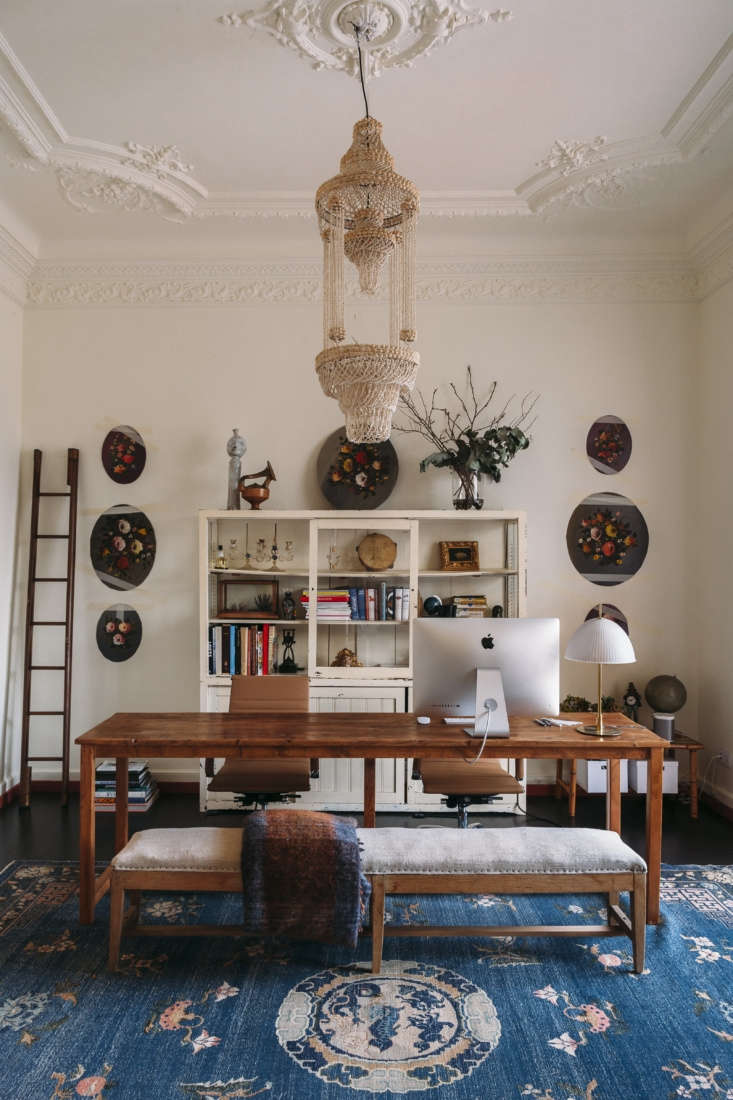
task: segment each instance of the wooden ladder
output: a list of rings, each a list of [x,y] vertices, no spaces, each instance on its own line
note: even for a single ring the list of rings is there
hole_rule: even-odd
[[[74,602],[74,573],[76,550],[77,493],[79,452],[77,448],[69,448],[67,454],[67,491],[45,492],[41,490],[42,450],[34,449],[34,458],[25,641],[21,758],[21,783],[20,798],[22,808],[30,805],[32,762],[62,762],[62,806],[68,803],[71,685],[72,677],[73,606]],[[63,717],[62,747],[60,756],[30,755],[30,718],[36,715],[54,715]],[[33,672],[55,670],[64,672],[63,710],[31,710],[31,685]],[[42,665],[33,663],[34,633],[37,627],[64,627],[64,663],[60,665]],[[38,541],[43,539],[67,540],[66,576],[37,577],[37,557]],[[36,585],[49,583],[66,585],[65,619],[39,620],[35,619]],[[39,504],[42,497],[67,497],[69,504],[67,533],[38,533]]]

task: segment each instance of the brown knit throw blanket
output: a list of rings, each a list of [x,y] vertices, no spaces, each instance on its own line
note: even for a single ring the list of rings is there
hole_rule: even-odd
[[[254,812],[247,817],[243,830],[242,861],[244,920],[246,930],[251,934],[284,936],[295,939],[356,946],[359,931],[368,911],[370,888],[368,880],[361,874],[359,846],[354,822],[324,813],[301,810],[269,810]]]

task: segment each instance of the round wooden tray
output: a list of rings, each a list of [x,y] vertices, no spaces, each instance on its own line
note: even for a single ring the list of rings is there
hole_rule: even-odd
[[[397,552],[397,544],[389,537],[380,533],[370,533],[364,537],[356,549],[360,561],[368,570],[381,571],[391,568],[396,560]]]

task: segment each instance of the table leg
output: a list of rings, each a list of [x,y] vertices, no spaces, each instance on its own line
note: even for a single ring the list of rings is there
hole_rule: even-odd
[[[116,769],[115,826],[115,854],[121,851],[126,845],[128,838],[128,785],[129,779],[127,758],[118,757],[116,761]]]
[[[562,797],[562,786],[561,786],[563,775],[563,759],[559,758],[556,762],[556,774],[554,792],[554,796],[557,801]]]
[[[364,759],[363,763],[364,767],[363,824],[364,828],[374,828],[376,823],[376,759]]]
[[[576,815],[577,791],[577,760],[571,757],[570,764],[570,772],[568,798],[569,804],[569,816],[573,819]]]
[[[648,868],[647,877],[647,924],[658,924],[660,917],[660,894],[662,831],[662,811],[663,749],[650,749],[647,772],[646,819],[646,859]]]
[[[80,924],[92,924],[94,917],[95,875],[95,814],[94,799],[95,777],[95,746],[82,745],[80,764],[80,879],[79,890]]]
[[[699,810],[698,809],[698,791],[697,768],[697,750],[690,750],[688,754],[689,756],[689,775],[690,797],[690,815],[692,819],[698,819]]]
[[[621,828],[621,804],[620,785],[621,763],[620,759],[608,759],[607,764],[606,822],[606,828],[620,834]]]

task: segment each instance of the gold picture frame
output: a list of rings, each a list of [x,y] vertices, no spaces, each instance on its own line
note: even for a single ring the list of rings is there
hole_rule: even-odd
[[[479,570],[479,554],[477,541],[439,541],[441,570],[446,571],[470,572]]]

